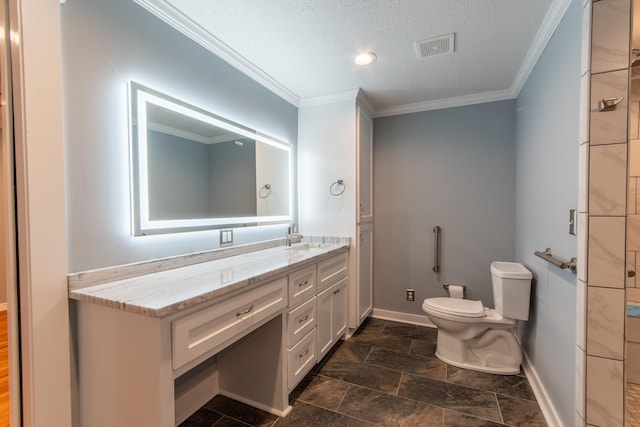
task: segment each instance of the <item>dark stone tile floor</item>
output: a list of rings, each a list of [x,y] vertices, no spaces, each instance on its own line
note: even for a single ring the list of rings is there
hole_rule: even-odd
[[[349,426],[405,426],[492,427],[509,426],[528,427],[547,426],[524,373],[507,376],[482,373],[450,366],[435,358],[436,329],[370,318],[348,341],[339,343],[312,371],[291,394],[290,398],[293,409],[287,417],[281,418],[222,396],[215,397],[183,423],[179,427],[196,427],[255,426],[266,427],[307,426],[312,427]]]

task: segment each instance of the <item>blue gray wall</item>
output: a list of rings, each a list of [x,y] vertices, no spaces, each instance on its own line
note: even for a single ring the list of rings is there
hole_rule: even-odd
[[[149,216],[151,220],[184,219],[202,218],[210,216],[210,176],[209,157],[210,145],[188,140],[164,133],[148,130],[147,134],[148,142],[148,169],[149,183],[148,187],[149,199]]]
[[[218,231],[183,233],[161,236],[132,237],[130,223],[127,91],[127,83],[132,80],[293,144],[297,141],[297,108],[288,103],[192,41],[171,28],[130,0],[84,0],[67,2],[61,7],[62,25],[65,161],[68,229],[68,269],[72,272],[210,249],[218,246]],[[284,236],[285,226],[239,229],[233,235],[236,244]]]
[[[573,425],[575,368],[576,276],[565,270],[559,270],[534,255],[535,251],[550,247],[557,256],[569,259],[577,254],[577,238],[568,234],[569,209],[577,209],[578,181],[578,152],[580,60],[581,50],[581,1],[574,0],[517,98],[516,131],[516,260],[523,263],[534,273],[535,283],[532,317],[521,332],[524,348],[541,382],[554,405],[564,425]]]
[[[149,215],[152,220],[192,219],[214,217],[249,217],[257,215],[256,163],[256,141],[247,139],[240,146],[234,141],[206,144],[150,130],[148,134]]]
[[[468,298],[482,300],[485,305],[493,307],[490,266],[493,260],[513,261],[514,255],[515,183],[515,105],[514,101],[497,102],[375,119],[373,136],[374,178],[374,308],[423,315],[420,304],[425,297],[446,296],[442,282],[467,284]],[[436,224],[442,227],[441,274],[433,273],[433,229]],[[406,302],[405,288],[415,288],[416,302]]]
[[[247,140],[240,146],[234,141],[225,142],[210,145],[209,158],[211,174],[210,178],[211,198],[210,210],[214,216],[223,217],[257,216],[256,147],[256,141]]]

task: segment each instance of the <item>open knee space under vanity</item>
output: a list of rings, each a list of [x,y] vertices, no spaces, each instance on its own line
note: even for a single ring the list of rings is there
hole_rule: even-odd
[[[176,426],[217,394],[221,394],[280,416],[286,416],[290,409],[289,394],[319,360],[347,332],[348,239],[336,243],[280,246],[218,259],[194,262],[193,258],[165,260],[69,275],[70,298],[74,300],[77,319],[76,333],[80,405],[80,424],[96,426],[130,425],[145,426]]]

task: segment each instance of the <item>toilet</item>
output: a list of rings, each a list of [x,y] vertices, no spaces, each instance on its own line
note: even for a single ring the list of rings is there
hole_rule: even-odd
[[[490,266],[495,309],[483,307],[482,301],[442,297],[425,299],[422,306],[424,312],[437,327],[437,341],[436,356],[441,360],[454,366],[484,372],[507,375],[519,374],[522,357],[522,352],[515,335],[516,320],[528,320],[532,273],[521,264],[495,261]]]

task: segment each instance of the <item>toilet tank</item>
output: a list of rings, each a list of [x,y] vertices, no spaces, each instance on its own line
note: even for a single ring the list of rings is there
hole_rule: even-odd
[[[519,263],[505,262],[496,261],[491,264],[490,272],[491,271],[495,310],[504,317],[512,319],[528,320],[532,273]]]

